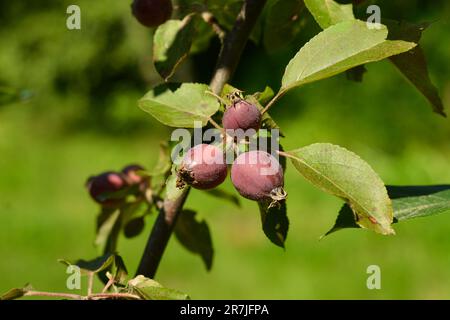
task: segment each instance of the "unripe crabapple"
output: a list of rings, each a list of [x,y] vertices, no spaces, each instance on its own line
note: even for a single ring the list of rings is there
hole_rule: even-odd
[[[107,207],[112,207],[117,205],[121,203],[123,199],[119,198],[109,197],[107,196],[119,191],[127,187],[127,184],[124,178],[121,174],[114,172],[106,172],[99,175],[89,178],[87,183],[87,187],[89,192],[91,196],[96,202],[101,204]]]
[[[156,27],[162,24],[170,18],[172,13],[172,4],[170,0],[134,0],[132,4],[132,13],[141,24],[148,27]]]
[[[224,181],[227,175],[227,167],[224,152],[219,148],[217,146],[205,144],[199,144],[188,150],[184,156],[178,171],[177,187],[182,187],[187,184],[197,189],[210,189],[216,187]]]
[[[238,99],[238,100],[232,103],[225,111],[222,120],[222,124],[225,129],[229,129],[234,130],[241,129],[245,131],[249,129],[253,129],[257,131],[260,128],[262,116],[260,111],[255,105],[248,102],[242,99]]]
[[[244,197],[248,199],[257,201],[270,200],[274,202],[280,201],[286,198],[286,193],[283,189],[284,181],[283,169],[277,160],[273,156],[266,152],[262,151],[251,151],[240,154],[235,160],[232,166],[231,173],[231,179],[233,184],[239,193]]]

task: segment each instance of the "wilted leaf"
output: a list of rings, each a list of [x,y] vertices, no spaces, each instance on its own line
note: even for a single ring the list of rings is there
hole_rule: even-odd
[[[174,127],[180,127],[193,128],[196,121],[201,123],[203,126],[207,124],[209,117],[213,115],[219,108],[219,104],[216,99],[205,92],[209,90],[208,85],[193,83],[184,83],[176,91],[172,91],[166,86],[162,87],[158,87],[148,92],[139,102],[139,107],[149,113],[163,124]]]
[[[151,279],[145,277],[139,274],[137,277],[129,281],[128,284],[129,289],[136,293],[144,299],[149,300],[185,300],[190,299],[188,295],[177,290],[171,289],[166,288],[157,282]]]
[[[340,22],[351,20],[355,20],[352,9],[352,4],[340,4],[332,0],[304,0],[306,6],[316,21],[323,30],[331,26]]]
[[[175,233],[176,237],[183,246],[192,253],[199,254],[202,258],[207,270],[210,270],[212,266],[214,250],[213,250],[212,241],[209,228],[207,224],[204,220],[200,222],[195,219],[196,212],[191,210],[183,210],[179,216],[175,228]]]
[[[193,40],[195,28],[195,20],[193,15],[188,15],[182,20],[169,20],[157,28],[153,38],[153,59],[155,67],[158,72],[166,81],[172,76],[176,69],[187,56],[188,54]]]
[[[303,0],[278,0],[270,4],[267,10],[263,34],[263,42],[265,47],[268,52],[273,52],[286,46],[294,39],[301,29],[300,19],[305,6]]]
[[[13,300],[18,299],[24,296],[28,291],[32,290],[32,287],[28,284],[21,288],[15,288],[11,289],[5,293],[0,296],[0,300]]]
[[[416,44],[411,42],[386,40],[388,32],[387,28],[382,25],[380,29],[368,29],[366,22],[358,20],[343,21],[326,29],[317,35],[304,45],[290,62],[286,68],[282,81],[282,85],[281,92],[285,92],[291,88],[322,79],[327,78],[355,67],[363,64],[379,60],[408,51],[413,48]]]
[[[349,204],[356,217],[356,223],[361,226],[382,234],[394,234],[391,224],[393,220],[393,213],[390,199],[383,182],[371,167],[357,155],[339,146],[325,143],[318,143],[286,153],[291,159],[296,169],[308,180],[313,184],[328,193],[341,198]]]
[[[281,248],[285,248],[285,243],[289,227],[289,221],[287,215],[286,204],[286,200],[279,201],[279,205],[275,205],[270,208],[270,201],[262,201],[258,202],[258,204],[260,211],[263,231],[270,241]]]

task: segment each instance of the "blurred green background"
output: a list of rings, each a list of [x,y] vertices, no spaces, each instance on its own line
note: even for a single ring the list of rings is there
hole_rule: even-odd
[[[98,253],[93,245],[96,214],[99,208],[90,200],[83,183],[89,175],[108,170],[117,170],[126,164],[138,162],[149,168],[155,163],[159,141],[171,132],[136,107],[136,102],[151,86],[160,81],[151,64],[151,31],[139,25],[130,14],[129,1],[29,1],[19,0],[0,3],[0,88],[17,91],[22,101],[0,105],[0,292],[31,282],[38,290],[67,291],[65,268],[55,261],[59,258],[94,258]],[[241,209],[193,189],[185,207],[197,210],[210,224],[215,250],[213,270],[207,274],[200,259],[184,250],[175,239],[171,239],[156,279],[166,286],[182,290],[199,299],[345,299],[354,298],[387,299],[450,298],[450,214],[396,224],[396,236],[386,237],[363,230],[344,230],[319,241],[319,237],[333,224],[342,202],[318,191],[288,166],[286,188],[289,193],[288,210],[291,223],[285,252],[271,244],[261,230],[259,213],[254,203],[243,199]],[[357,153],[372,165],[387,184],[405,185],[450,183],[450,122],[434,113],[425,100],[390,63],[384,61],[368,65],[363,83],[350,82],[342,75],[297,89],[281,100],[271,112],[285,133],[284,148],[290,149],[316,142],[329,142],[341,145]],[[435,21],[424,34],[421,42],[427,56],[431,77],[439,88],[445,105],[450,106],[450,27],[448,17],[450,6],[446,1],[379,1],[383,17],[407,19],[412,22]],[[320,30],[313,20],[307,19],[301,34],[290,47],[268,56],[260,46],[251,43],[243,55],[233,85],[250,92],[263,89],[267,83],[277,90],[285,65],[303,43]],[[174,78],[181,80],[209,81],[219,45],[213,40],[208,50],[187,60]],[[135,270],[154,218],[148,217],[145,233],[134,239],[120,238],[119,250],[132,274]],[[66,27],[66,8],[70,3],[81,6],[82,30],[69,31]],[[379,265],[382,273],[382,290],[368,290],[366,268],[373,264]],[[228,180],[223,188],[234,190]]]

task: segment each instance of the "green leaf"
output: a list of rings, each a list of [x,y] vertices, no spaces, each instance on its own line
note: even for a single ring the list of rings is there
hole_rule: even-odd
[[[160,145],[158,162],[155,166],[149,173],[151,176],[155,176],[164,175],[168,173],[171,168],[171,164],[172,165],[169,145],[165,142],[161,142]]]
[[[227,30],[231,30],[236,20],[236,18],[243,4],[243,0],[208,0],[207,5],[209,10],[218,21],[219,25],[223,26]]]
[[[112,214],[108,215],[106,219],[104,217],[105,213],[103,212],[99,215],[98,219],[99,223],[96,238],[94,243],[97,247],[104,248],[108,242],[117,242],[111,239],[112,234],[113,236],[113,231],[120,223],[119,218],[120,214],[120,210],[115,210]],[[114,247],[113,250],[107,250],[111,252],[116,250]]]
[[[314,37],[306,44],[299,51],[287,66],[282,81],[282,85],[281,92],[285,92],[291,88],[322,79],[327,78],[355,67],[366,63],[380,60],[412,49],[416,44],[411,42],[386,40],[388,32],[387,28],[381,24],[381,29],[369,29],[364,21],[357,20],[340,22],[326,29]]]
[[[5,293],[0,296],[0,300],[13,300],[18,299],[24,296],[28,291],[32,290],[32,287],[28,284],[21,288],[15,288],[11,289]]]
[[[225,200],[230,202],[238,207],[240,207],[241,206],[240,201],[238,196],[234,194],[221,189],[215,188],[214,189],[206,190],[206,193],[212,196],[220,199]]]
[[[257,92],[251,95],[262,105],[264,105],[266,104],[272,99],[274,95],[274,91],[268,86],[266,86],[263,92]]]
[[[124,229],[124,234],[126,238],[132,238],[138,236],[144,229],[145,225],[145,221],[143,216],[139,217],[138,217],[131,219],[125,224]]]
[[[393,223],[414,218],[421,217],[443,213],[450,210],[450,185],[435,185],[433,186],[387,186],[388,194],[393,199],[392,203],[394,214],[394,219]],[[324,236],[328,235],[336,231],[347,228],[360,228],[355,222],[354,216],[349,206],[346,203],[340,210],[336,221],[334,225]]]
[[[408,220],[413,218],[422,217],[439,214],[450,210],[450,190],[446,190],[434,194],[412,197],[401,198],[393,200],[394,216],[395,220],[398,221]]]
[[[308,180],[313,184],[328,193],[341,198],[348,203],[356,217],[357,223],[360,226],[374,231],[386,235],[395,233],[391,226],[393,219],[393,212],[390,200],[383,182],[371,167],[357,155],[339,146],[325,143],[319,143],[285,153],[292,161],[296,169]]]
[[[176,91],[172,91],[166,86],[160,86],[147,93],[139,102],[139,107],[150,114],[163,124],[174,127],[194,128],[196,121],[200,122],[203,126],[207,124],[209,117],[213,115],[219,108],[219,104],[216,99],[205,92],[209,90],[208,85],[193,83],[184,83]]]
[[[202,19],[198,19],[198,21],[196,25],[196,30],[192,43],[190,51],[190,55],[194,55],[200,53],[204,51],[209,47],[211,39],[215,36],[215,33],[209,24],[207,23]]]
[[[313,16],[316,21],[323,30],[331,26],[340,22],[351,20],[355,19],[352,8],[352,4],[340,4],[332,0],[304,0],[305,5]]]
[[[149,300],[185,300],[190,299],[188,295],[177,290],[166,288],[157,282],[151,279],[145,277],[139,274],[137,277],[133,279],[128,282],[128,286],[131,291],[136,293],[144,299]]]
[[[269,5],[265,21],[263,36],[263,40],[264,46],[269,53],[271,53],[279,49],[286,47],[295,37],[301,31],[301,16],[305,6],[302,0],[278,0]]]
[[[192,15],[188,15],[182,20],[169,20],[157,28],[153,38],[153,59],[155,67],[159,74],[167,81],[174,73],[176,69],[187,56],[189,52],[193,39],[195,31],[195,20]]]
[[[444,109],[443,103],[440,97],[437,89],[432,82],[429,75],[425,54],[420,46],[418,46],[405,53],[396,56],[390,57],[391,61],[406,78],[428,101],[432,105],[433,111],[443,116],[446,116]],[[417,43],[420,39],[422,33],[428,25],[427,23],[419,24],[413,24],[389,20],[382,20],[389,27],[389,39],[412,41]]]
[[[269,240],[276,245],[282,248],[285,248],[285,243],[289,227],[289,221],[287,215],[286,205],[286,201],[282,200],[276,205],[271,207],[270,204],[271,201],[262,201],[258,202],[258,204],[260,211],[263,231]]]
[[[328,235],[342,229],[349,228],[360,228],[358,224],[356,223],[356,219],[354,214],[350,207],[346,204],[341,207],[341,208],[338,214],[338,216],[332,228],[324,234],[324,235],[320,237],[323,238]]]
[[[442,184],[440,185],[428,185],[406,186],[397,186],[387,185],[388,194],[391,199],[395,199],[399,198],[410,197],[418,196],[429,195],[450,189],[450,185],[446,184]]]
[[[81,259],[73,263],[63,259],[59,259],[58,261],[68,266],[73,265],[78,266],[81,270],[83,275],[84,274],[99,273],[110,268],[113,264],[115,260],[115,254],[111,253],[106,254],[92,260],[88,260],[88,261]]]
[[[119,255],[115,255],[115,259],[114,264],[115,268],[114,277],[115,281],[120,284],[123,284],[126,279],[128,275],[128,272],[122,257]]]
[[[189,251],[193,253],[198,254],[201,256],[207,270],[211,270],[213,259],[214,249],[213,251],[212,241],[209,228],[207,224],[204,220],[200,222],[195,219],[196,212],[191,210],[183,210],[178,219],[175,228],[175,234],[180,243]]]

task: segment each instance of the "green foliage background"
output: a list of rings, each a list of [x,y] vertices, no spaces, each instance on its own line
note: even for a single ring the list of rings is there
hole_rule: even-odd
[[[96,206],[89,198],[84,188],[85,179],[91,174],[110,169],[116,170],[133,161],[149,167],[156,161],[158,142],[169,134],[169,130],[137,108],[137,100],[159,79],[151,63],[151,32],[136,23],[130,13],[128,1],[75,1],[82,9],[82,31],[70,31],[65,28],[66,8],[72,1],[21,1],[2,2],[0,6],[0,87],[17,90],[23,100],[0,106],[0,292],[30,282],[40,290],[65,290],[66,270],[56,262],[57,258],[92,258],[98,254],[93,246]],[[271,244],[261,231],[259,213],[256,204],[243,200],[241,210],[193,189],[185,208],[195,209],[210,223],[215,251],[213,270],[206,274],[201,260],[183,249],[175,239],[171,240],[157,277],[164,285],[189,293],[192,298],[273,298],[277,299],[356,298],[450,298],[450,216],[444,215],[410,221],[395,225],[397,236],[385,237],[362,230],[344,230],[318,242],[319,237],[331,227],[341,205],[339,201],[310,186],[291,166],[288,170],[286,188],[289,193],[288,208],[291,224],[285,252]],[[341,145],[357,153],[372,165],[387,184],[405,185],[450,183],[450,121],[433,113],[424,98],[410,86],[389,62],[368,64],[363,83],[350,82],[342,75],[295,90],[282,99],[270,112],[286,135],[284,147],[288,150],[316,142],[329,142]],[[427,56],[431,77],[439,88],[445,105],[450,106],[450,45],[449,4],[445,1],[410,1],[379,1],[383,17],[405,19],[412,22],[435,21],[423,35],[421,43]],[[277,89],[286,64],[301,45],[320,30],[312,19],[308,19],[292,46],[269,55],[253,43],[248,45],[232,85],[250,92],[263,89],[266,83]],[[208,50],[189,59],[176,74],[175,79],[207,82],[211,74],[219,44],[214,40]],[[134,240],[120,239],[119,249],[131,273],[135,270],[154,217],[147,219],[146,232]],[[380,265],[382,273],[382,289],[371,291],[366,288],[366,268],[372,264]],[[228,180],[223,188],[233,191]]]

